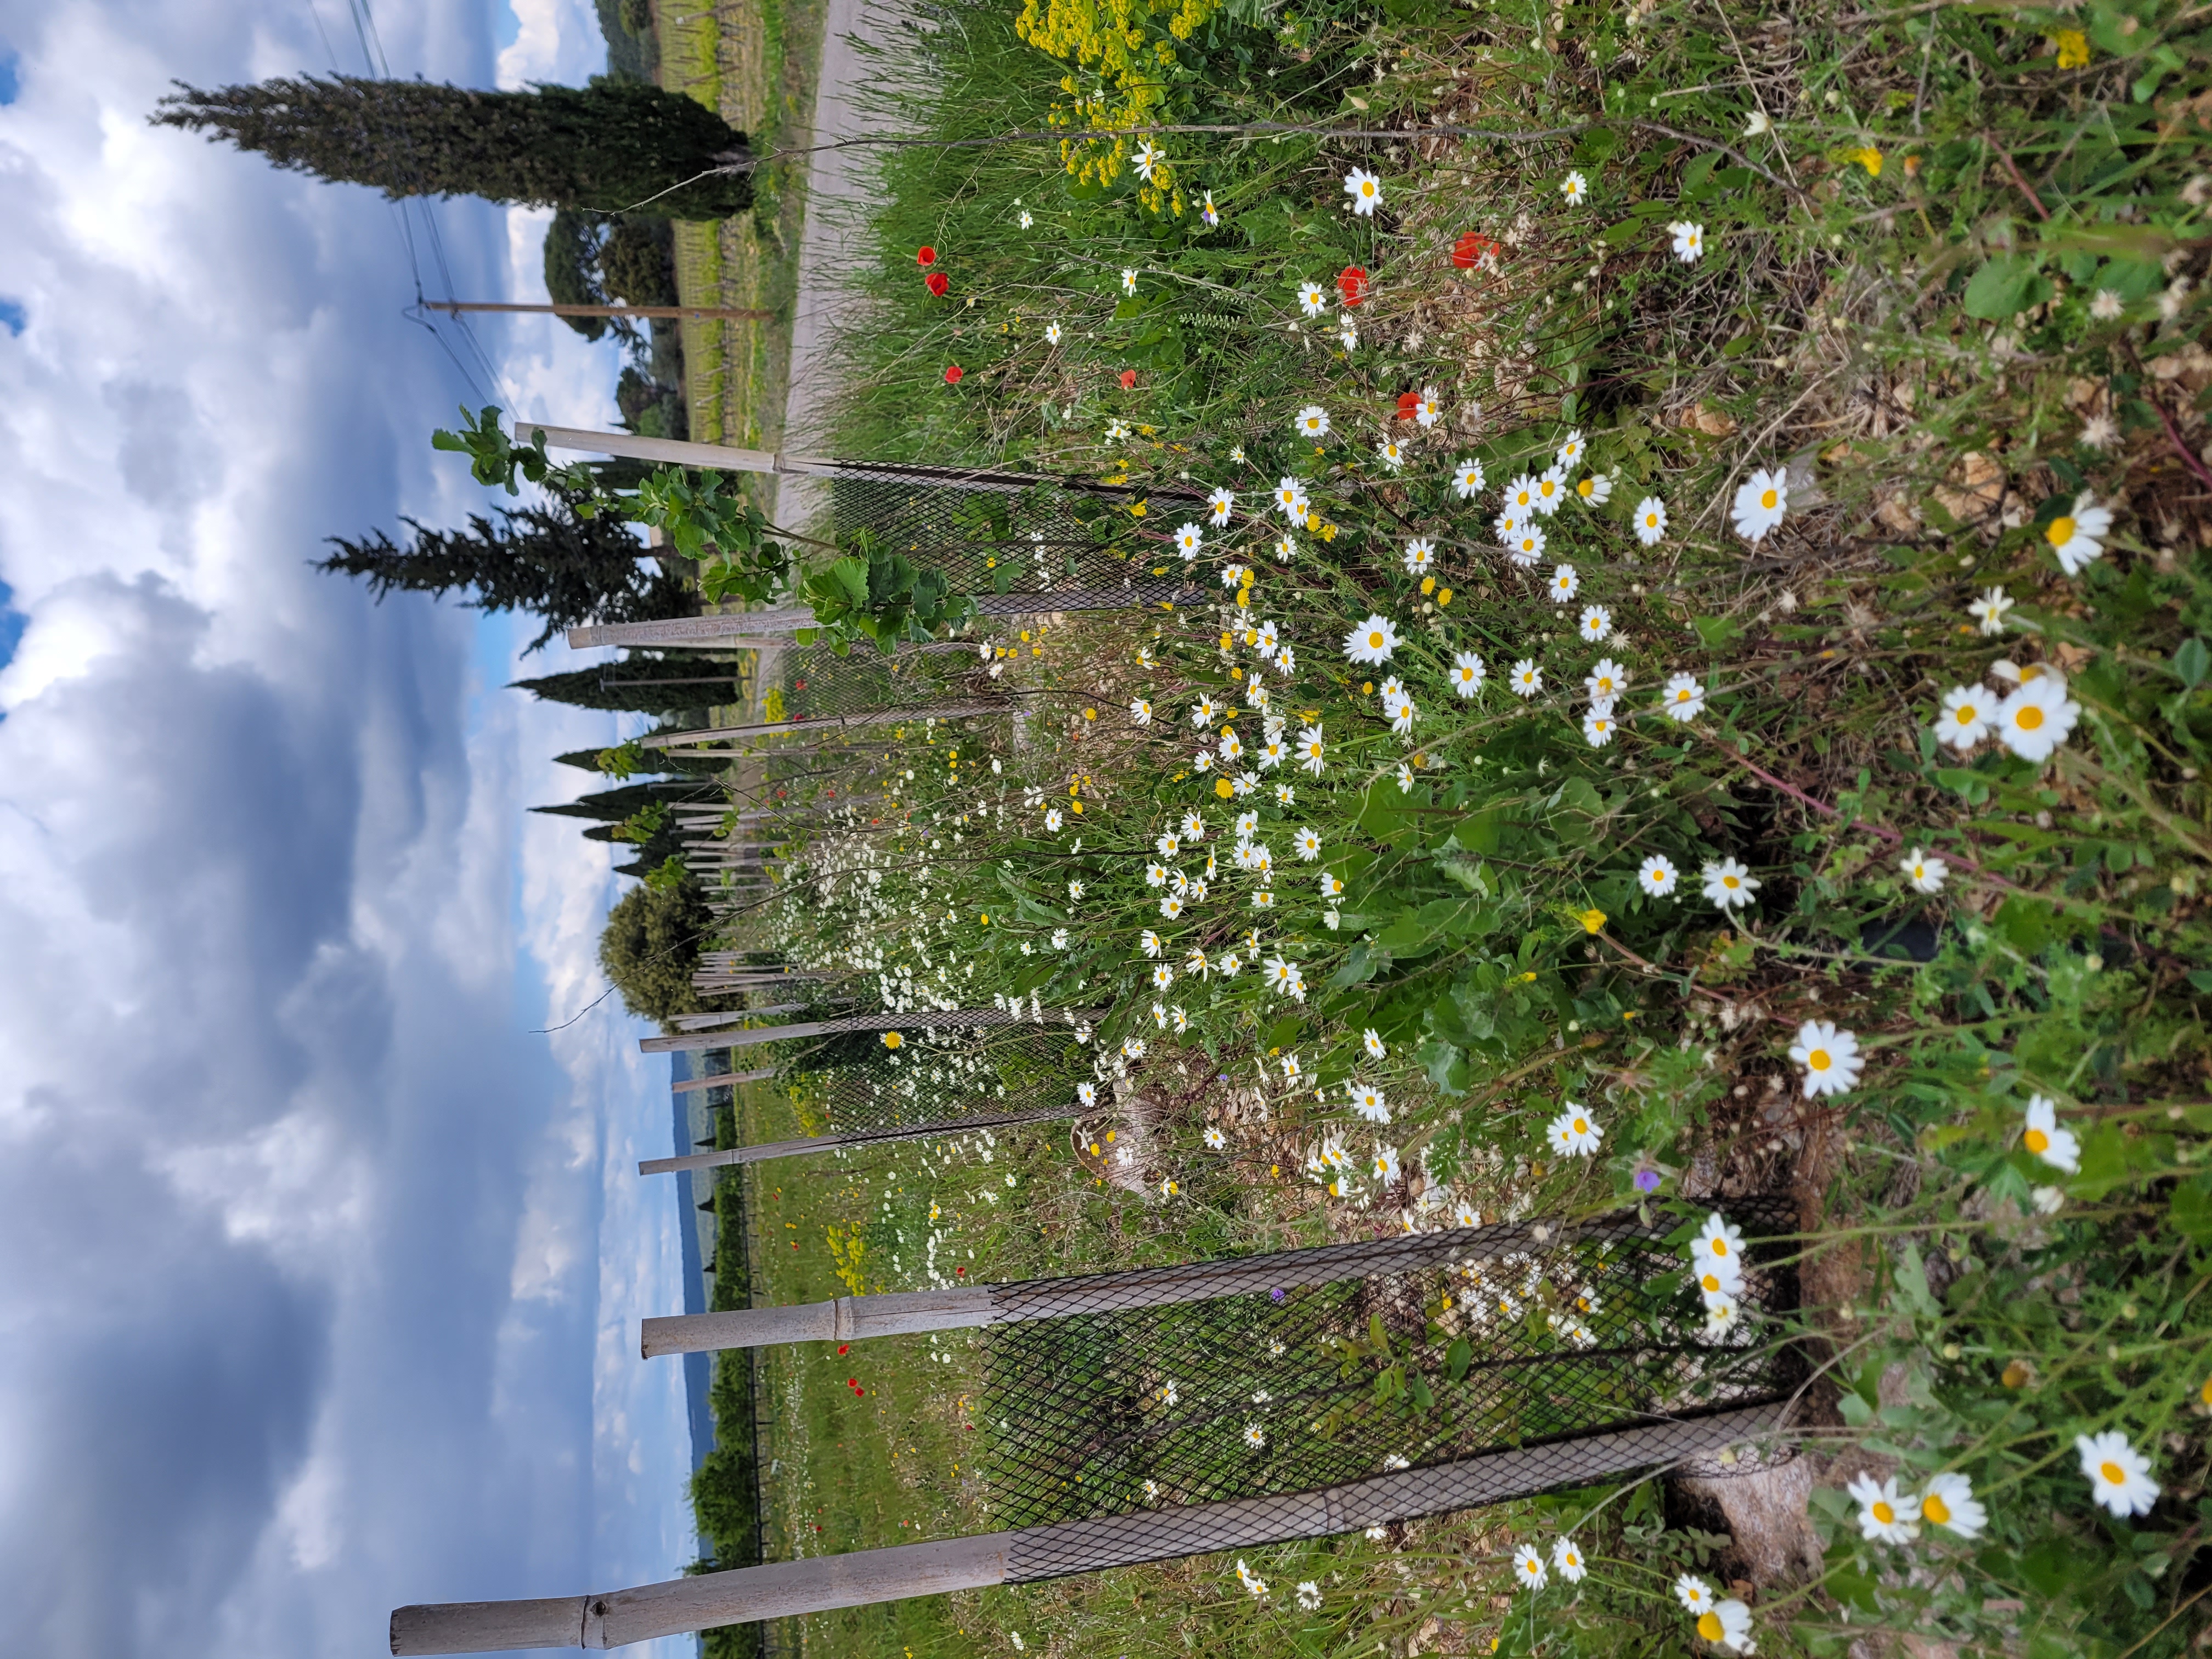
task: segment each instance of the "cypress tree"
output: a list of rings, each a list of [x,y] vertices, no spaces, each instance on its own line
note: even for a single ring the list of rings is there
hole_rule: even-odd
[[[333,76],[274,78],[258,83],[204,90],[186,85],[162,100],[151,122],[195,130],[264,154],[276,166],[382,189],[388,197],[474,195],[503,202],[714,221],[744,211],[751,204],[750,175],[712,171],[750,159],[744,136],[694,99],[635,80],[595,77],[585,87],[541,86],[520,92],[483,91],[424,82]]]
[[[535,697],[596,709],[656,714],[670,708],[708,705],[727,700],[735,684],[736,668],[717,677],[715,663],[696,656],[689,660],[634,656],[620,662],[511,683],[512,688],[529,690]],[[665,685],[631,684],[637,681],[669,683]]]
[[[496,518],[472,514],[466,531],[441,531],[404,519],[411,535],[404,547],[380,529],[362,540],[328,538],[341,551],[317,562],[319,569],[367,579],[380,600],[392,590],[467,594],[465,604],[489,611],[521,611],[541,618],[545,627],[529,648],[534,652],[565,629],[584,623],[657,620],[693,614],[696,604],[681,581],[661,569],[641,565],[646,549],[622,521],[609,516],[580,520],[568,500],[556,495],[544,505],[496,509]]]

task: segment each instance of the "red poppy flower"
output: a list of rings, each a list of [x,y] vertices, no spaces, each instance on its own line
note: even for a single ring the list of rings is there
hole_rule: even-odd
[[[933,271],[925,277],[926,286],[933,295],[942,297],[949,288],[949,279],[944,273]]]
[[[1363,267],[1347,266],[1336,279],[1345,306],[1348,308],[1357,307],[1368,295],[1370,290],[1370,283],[1366,270]]]
[[[1419,392],[1408,392],[1400,395],[1397,401],[1397,419],[1413,419],[1419,399]]]
[[[932,246],[924,246],[918,250],[916,256],[918,264],[927,268],[935,264],[937,258],[937,251]]]
[[[840,1344],[837,1352],[841,1357],[846,1355],[849,1351],[849,1344]]]
[[[1121,372],[1119,378],[1121,387],[1125,390],[1133,390],[1135,385],[1137,375],[1133,369],[1126,369]]]
[[[1495,256],[1498,251],[1498,243],[1488,237],[1472,231],[1462,235],[1455,244],[1452,258],[1455,267],[1462,270],[1472,269],[1486,256]]]
[[[963,379],[964,372],[960,366],[955,364],[947,367],[944,373],[944,379],[949,384],[957,384]]]

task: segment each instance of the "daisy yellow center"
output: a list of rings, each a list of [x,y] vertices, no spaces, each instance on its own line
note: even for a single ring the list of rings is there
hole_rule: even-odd
[[[2212,1406],[2212,1378],[2209,1378],[2199,1389],[2200,1401],[2209,1406]]]
[[[898,1032],[886,1033],[883,1040],[888,1048],[896,1049],[902,1045],[902,1037]]]
[[[1645,518],[1647,526],[1656,528],[1658,521],[1657,514],[1648,514]]]
[[[1702,1638],[1711,1642],[1717,1642],[1723,1635],[1722,1622],[1717,1614],[1709,1611],[1700,1615],[1697,1621],[1697,1632]]]
[[[2075,520],[2069,514],[2055,519],[2047,528],[2045,533],[2047,541],[2055,547],[2063,545],[2073,538],[2076,526]]]
[[[1689,690],[1686,689],[1678,691],[1676,696],[1678,702],[1684,702],[1689,701],[1693,694]]]
[[[1832,1063],[1830,1055],[1826,1049],[1814,1049],[1808,1054],[1808,1063],[1811,1069],[1817,1072],[1829,1069]]]
[[[1725,1238],[1717,1238],[1712,1241],[1712,1250],[1717,1256],[1726,1257],[1729,1254],[1729,1247]]]
[[[1579,483],[1577,487],[1579,494],[1587,497],[1594,493],[1594,481],[1587,478]]]
[[[2109,1483],[2118,1486],[2125,1483],[2125,1473],[2116,1462],[2106,1461],[2100,1465],[2100,1474]]]
[[[1732,875],[1723,877],[1723,884],[1732,890],[1740,885],[1738,878]]]
[[[2039,729],[2045,722],[2045,713],[2033,704],[2028,704],[2019,710],[2015,716],[2015,723],[2021,730],[2031,731]]]
[[[1960,705],[1954,712],[1954,719],[1960,726],[1968,726],[1972,724],[1979,718],[1978,710],[1974,705],[1968,703]]]
[[[2039,1155],[2046,1151],[2050,1145],[2050,1136],[2045,1132],[2037,1128],[2031,1128],[2027,1131],[2025,1138],[2026,1145],[2030,1151]]]
[[[1771,510],[1778,505],[1778,492],[1770,489],[1763,492],[1759,499],[1762,509]]]
[[[1922,1515],[1929,1522],[1938,1524],[1948,1523],[1952,1516],[1948,1505],[1940,1496],[1931,1493],[1923,1497],[1922,1503]]]
[[[1877,1521],[1885,1525],[1894,1522],[1896,1516],[1894,1510],[1886,1502],[1877,1500],[1871,1507],[1870,1512]]]
[[[1717,1294],[1721,1289],[1721,1283],[1718,1274],[1708,1273],[1700,1279],[1701,1288],[1708,1294]]]
[[[1599,687],[1601,691],[1609,692],[1613,690],[1613,682],[1609,677],[1600,677],[1599,683]]]
[[[1368,638],[1369,648],[1378,649],[1382,646],[1383,637],[1380,632],[1370,632]]]
[[[1542,495],[1547,496],[1553,493],[1556,486],[1547,480],[1540,486],[1540,490]]]
[[[1925,873],[1925,866],[1917,861],[1912,866],[1912,875],[1916,880],[1924,878]]]
[[[1376,187],[1372,181],[1363,182],[1361,188],[1363,195],[1370,196],[1376,194]]]
[[[1587,1133],[1588,1127],[1587,1120],[1578,1117],[1573,1120],[1573,1131],[1578,1134]]]

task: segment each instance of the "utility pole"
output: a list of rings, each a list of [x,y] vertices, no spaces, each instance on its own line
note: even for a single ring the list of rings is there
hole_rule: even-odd
[[[614,319],[678,319],[773,320],[779,313],[773,309],[730,307],[620,306],[511,302],[424,301],[424,308],[458,316],[461,313],[514,313]]]

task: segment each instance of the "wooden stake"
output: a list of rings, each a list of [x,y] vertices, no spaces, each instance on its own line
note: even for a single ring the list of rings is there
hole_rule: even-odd
[[[816,1137],[641,1161],[638,1169],[641,1176],[738,1165],[821,1152],[846,1146],[869,1146],[898,1140],[941,1138],[1018,1124],[1070,1118],[1079,1115],[1084,1109],[1072,1103],[1026,1112],[947,1119],[898,1130]]]
[[[602,306],[574,304],[515,302],[467,302],[448,301],[423,301],[424,308],[457,315],[466,313],[530,313],[571,317],[593,317],[616,319],[695,319],[736,320],[774,320],[780,313],[771,309],[722,307]]]
[[[1555,1487],[1585,1485],[1706,1455],[1775,1433],[1783,1426],[1784,1407],[1764,1405],[1477,1455],[1440,1466],[1394,1472],[1305,1493],[1155,1509],[1004,1532],[706,1574],[617,1592],[540,1601],[416,1606],[397,1609],[391,1620],[392,1654],[423,1656],[542,1646],[605,1649],[715,1626],[799,1616],[872,1603],[1329,1535],[1505,1501]]]

